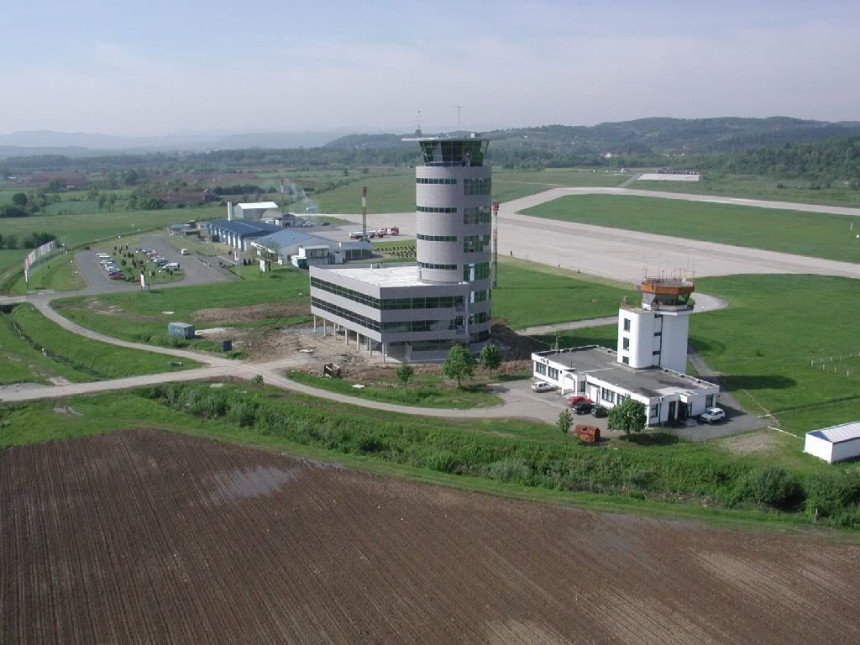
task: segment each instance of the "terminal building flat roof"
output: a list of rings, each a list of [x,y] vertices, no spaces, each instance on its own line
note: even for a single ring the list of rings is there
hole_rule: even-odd
[[[715,384],[670,370],[657,367],[639,368],[632,368],[617,361],[617,353],[611,349],[595,346],[589,346],[564,350],[537,352],[535,356],[543,357],[572,371],[576,371],[648,398],[652,398],[682,391],[694,391],[714,388]]]
[[[379,287],[405,287],[428,286],[439,286],[432,283],[422,282],[418,279],[418,268],[416,264],[402,265],[390,265],[382,264],[375,268],[371,266],[335,268],[324,267],[324,271],[356,280]]]

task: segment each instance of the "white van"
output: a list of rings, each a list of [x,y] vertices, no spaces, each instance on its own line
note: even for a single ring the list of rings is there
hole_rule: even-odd
[[[189,250],[185,248],[183,248],[180,250],[180,254],[183,255],[189,255]]]
[[[172,270],[176,270],[180,268],[180,267],[179,263],[173,262],[169,262],[162,267],[165,269]]]

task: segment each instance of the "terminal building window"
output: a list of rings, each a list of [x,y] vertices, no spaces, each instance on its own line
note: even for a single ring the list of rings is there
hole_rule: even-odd
[[[463,245],[463,249],[464,253],[481,252],[490,247],[490,235],[485,235],[481,236],[464,236]]]
[[[428,341],[413,342],[411,345],[412,351],[416,352],[427,351],[437,351],[444,350],[446,351],[451,349],[456,342],[452,340],[432,340]]]
[[[464,195],[491,195],[492,183],[491,178],[466,178],[464,181]]]
[[[428,165],[455,166],[481,166],[488,146],[488,141],[479,139],[459,140],[436,140],[431,139],[419,141],[424,162]]]
[[[456,270],[458,265],[454,264],[438,264],[418,262],[419,268],[431,269],[444,270]]]
[[[625,350],[629,350],[630,346],[630,339],[626,337],[625,336],[622,340],[622,349]]]
[[[464,217],[464,224],[466,225],[490,223],[491,219],[491,211],[490,207],[482,207],[468,207],[463,209]]]
[[[490,336],[489,330],[485,330],[477,333],[470,334],[470,343],[474,343],[481,342],[488,340]]]
[[[454,207],[439,207],[423,206],[419,205],[415,208],[418,212],[429,213],[457,213],[458,208]]]
[[[454,178],[423,178],[419,177],[415,179],[417,184],[435,184],[456,185],[458,179]]]
[[[490,263],[484,263],[464,265],[463,278],[464,281],[469,282],[489,279],[490,275]]]
[[[615,403],[615,392],[606,388],[601,388],[601,400],[610,403]]]
[[[464,306],[464,296],[451,296],[379,299],[314,277],[311,281],[311,287],[316,288],[370,307],[379,310],[418,309],[452,308]]]
[[[416,236],[418,240],[426,241],[447,242],[456,242],[458,238],[455,236],[437,236],[431,235],[417,234]]]
[[[487,294],[488,294],[487,290],[482,290],[476,291],[471,292],[471,303],[478,303],[483,302],[487,300]]]
[[[554,380],[558,380],[558,376],[559,372],[556,368],[549,367],[548,370],[548,377]]]
[[[543,375],[547,375],[547,366],[544,364],[539,362],[535,362],[534,365],[534,369],[535,373]]]
[[[631,328],[631,322],[629,318],[624,318],[623,321],[623,329],[625,332],[629,332]]]

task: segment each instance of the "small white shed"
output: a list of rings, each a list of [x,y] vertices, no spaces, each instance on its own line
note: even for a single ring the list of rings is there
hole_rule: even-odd
[[[841,461],[860,456],[860,421],[856,421],[806,433],[805,439],[804,452],[814,455],[830,463]]]

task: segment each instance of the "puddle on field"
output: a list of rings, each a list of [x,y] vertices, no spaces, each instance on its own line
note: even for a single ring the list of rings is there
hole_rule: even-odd
[[[212,476],[213,489],[208,496],[208,501],[213,504],[222,504],[244,499],[248,499],[270,495],[277,492],[286,483],[296,480],[300,473],[300,468],[279,468],[258,466],[250,469],[236,469],[224,472],[216,473]]]

